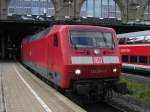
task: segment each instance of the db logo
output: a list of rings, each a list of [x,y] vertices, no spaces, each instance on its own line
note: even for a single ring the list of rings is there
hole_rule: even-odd
[[[103,63],[102,57],[95,57],[93,58],[94,64],[99,64]]]

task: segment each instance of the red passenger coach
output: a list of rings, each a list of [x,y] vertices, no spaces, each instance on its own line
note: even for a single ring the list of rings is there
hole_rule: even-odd
[[[150,51],[149,53],[150,49],[150,30],[146,31],[143,31],[130,33],[126,33],[117,35],[117,36],[119,40],[120,47],[120,51],[122,59],[123,67],[125,69],[130,69],[146,71],[150,71]]]
[[[55,25],[49,28],[48,28],[41,32],[37,33],[37,34],[24,39],[22,42],[22,57],[23,63],[47,79],[52,82],[63,90],[70,89],[79,94],[88,94],[94,92],[94,94],[103,94],[108,91],[114,89],[119,92],[121,91],[117,88],[124,84],[119,84],[120,70],[121,66],[118,47],[117,43],[116,34],[114,30],[110,28],[100,27],[94,26],[72,25]]]

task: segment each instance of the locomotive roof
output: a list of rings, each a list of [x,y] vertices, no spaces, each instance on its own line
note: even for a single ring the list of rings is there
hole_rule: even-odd
[[[91,30],[91,28],[94,29],[100,29],[109,31],[113,31],[113,32],[115,31],[111,28],[105,27],[96,26],[86,25],[54,25],[51,27],[49,27],[44,30],[37,33],[33,35],[28,36],[22,40],[24,41],[22,42],[29,42],[40,39],[41,38],[49,33],[49,30],[54,28],[54,30],[60,30],[66,28],[71,28],[80,29],[78,30],[82,29],[86,29],[89,30],[87,29]]]
[[[55,25],[52,27],[59,27],[60,29],[63,28],[67,27],[72,28],[88,28],[86,29],[91,28],[93,28],[98,29],[96,28],[100,29],[99,28],[106,30],[108,30],[112,31],[114,29],[107,27],[98,26],[86,25]]]

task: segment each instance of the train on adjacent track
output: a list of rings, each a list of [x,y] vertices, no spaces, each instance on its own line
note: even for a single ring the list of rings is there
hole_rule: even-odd
[[[119,43],[120,47],[120,51],[122,63],[123,69],[128,70],[138,70],[146,72],[150,71],[150,51],[149,53],[150,49],[150,30],[146,30],[148,31],[142,31],[129,33],[119,34],[117,36]]]
[[[121,65],[119,50],[117,42],[116,34],[114,30],[110,28],[94,26],[82,25],[54,25],[32,36],[23,39],[21,46],[21,50],[22,62],[27,66],[38,73],[43,77],[50,81],[58,87],[63,90],[70,90],[74,93],[79,95],[94,96],[108,96],[112,90],[114,90],[121,93],[125,93],[126,89],[126,84],[119,81]]]

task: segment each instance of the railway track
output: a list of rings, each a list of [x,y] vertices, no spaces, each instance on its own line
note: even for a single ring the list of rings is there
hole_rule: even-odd
[[[128,112],[124,110],[125,109],[120,108],[114,104],[113,104],[106,102],[98,102],[100,103],[96,103],[90,104],[88,106],[88,104],[84,107],[82,107],[86,110],[88,111],[86,112],[101,112],[99,111],[104,112]]]
[[[150,77],[146,77],[142,75],[138,75],[130,73],[125,73],[124,71],[121,75],[123,76],[120,76],[128,79],[130,79],[135,80],[139,82],[146,83],[150,83]]]
[[[126,110],[122,107],[122,109],[119,105],[118,107],[113,101],[113,103],[111,102],[107,102],[107,106],[108,105],[117,110],[121,112],[130,112]],[[114,110],[114,112],[115,112],[115,111]]]

